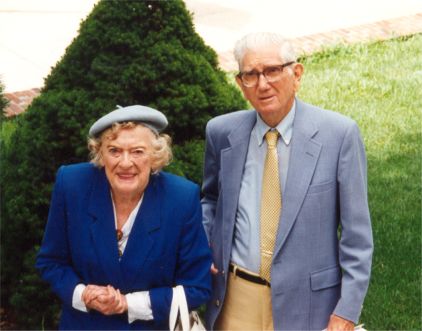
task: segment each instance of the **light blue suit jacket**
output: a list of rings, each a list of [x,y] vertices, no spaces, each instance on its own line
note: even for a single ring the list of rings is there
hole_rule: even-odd
[[[372,233],[367,198],[367,180],[365,151],[356,123],[345,116],[309,105],[296,98],[296,114],[293,126],[289,167],[285,189],[282,193],[282,210],[273,258],[271,278],[272,305],[275,330],[321,330],[327,326],[329,316],[333,313],[357,323],[369,282],[373,247]],[[256,111],[240,111],[216,117],[208,123],[206,131],[206,149],[202,203],[204,216],[203,221],[210,243],[215,265],[221,272],[213,277],[213,288],[212,299],[207,307],[206,320],[208,327],[212,329],[224,302],[238,199],[243,170],[247,154],[250,134],[256,120]],[[341,240],[337,237],[341,227]]]
[[[202,223],[202,217],[198,186],[182,178],[164,172],[151,176],[141,205],[129,237],[123,256],[119,262],[114,216],[109,184],[104,172],[91,164],[84,163],[61,167],[58,173],[51,203],[49,217],[44,238],[37,260],[37,267],[41,272],[43,278],[51,284],[53,290],[63,302],[60,329],[135,330],[168,329],[168,318],[172,295],[172,286],[177,284],[184,285],[188,303],[191,308],[206,302],[210,295],[211,285],[209,270],[211,263],[211,256]],[[106,316],[93,310],[87,313],[72,308],[72,297],[75,286],[79,284],[111,285],[124,293],[149,290],[154,321],[139,321],[129,324],[127,314]]]

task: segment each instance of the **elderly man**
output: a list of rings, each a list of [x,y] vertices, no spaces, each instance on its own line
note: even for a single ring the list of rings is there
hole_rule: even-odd
[[[358,321],[369,281],[373,248],[372,233],[367,200],[366,156],[358,127],[354,121],[342,115],[307,104],[296,98],[304,68],[297,60],[290,44],[279,35],[270,33],[248,34],[236,44],[235,55],[240,71],[236,79],[245,97],[256,110],[233,112],[213,119],[207,124],[203,194],[203,220],[213,254],[213,295],[207,308],[206,321],[210,329],[231,330],[352,330]]]

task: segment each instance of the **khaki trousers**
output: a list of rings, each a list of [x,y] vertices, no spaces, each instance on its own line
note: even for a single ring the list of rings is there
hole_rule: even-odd
[[[223,307],[215,326],[215,330],[239,330],[243,331],[252,330],[274,330],[272,315],[271,290],[269,286],[254,283],[239,277],[230,272],[228,278],[227,290]]]

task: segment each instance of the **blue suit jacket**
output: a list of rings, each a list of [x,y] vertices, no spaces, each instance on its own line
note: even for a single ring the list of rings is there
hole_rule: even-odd
[[[114,217],[109,184],[103,169],[99,169],[87,163],[61,167],[58,173],[51,203],[48,221],[42,245],[37,260],[37,265],[43,277],[52,287],[63,303],[60,329],[111,329],[115,330],[132,329],[168,329],[168,318],[172,295],[172,287],[176,284],[184,285],[189,306],[194,309],[209,299],[211,282],[209,270],[212,261],[209,248],[201,221],[202,217],[198,186],[182,178],[164,172],[151,176],[150,181],[144,193],[144,198],[130,234],[124,254],[119,263]],[[106,316],[94,311],[87,313],[72,309],[72,297],[75,286],[80,283],[102,285],[111,285],[124,293],[149,290],[154,321],[137,321],[128,325],[127,314]]]
[[[271,289],[274,326],[276,330],[294,330],[321,329],[326,328],[330,314],[334,313],[357,323],[369,281],[373,247],[371,226],[367,200],[366,169],[365,153],[357,125],[345,116],[306,104],[297,99],[287,181],[282,197],[282,209],[273,257],[271,277]],[[202,201],[205,226],[212,250],[214,263],[219,270],[224,272],[213,277],[213,291],[206,315],[208,327],[212,329],[224,302],[237,207],[243,170],[247,154],[250,134],[256,120],[256,111],[241,111],[219,116],[208,123],[206,134],[206,151],[203,189],[204,197]],[[341,240],[336,234],[341,226]]]

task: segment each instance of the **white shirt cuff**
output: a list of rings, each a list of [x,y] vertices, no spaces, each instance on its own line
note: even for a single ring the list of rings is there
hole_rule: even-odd
[[[88,311],[85,304],[82,299],[82,294],[86,286],[83,284],[78,284],[75,288],[73,293],[72,300],[72,307],[76,309],[84,312],[88,312]]]
[[[150,297],[148,291],[143,291],[139,292],[130,293],[126,294],[126,298],[128,306],[128,319],[129,323],[131,323],[138,319],[141,320],[153,320],[153,315],[151,305]]]

